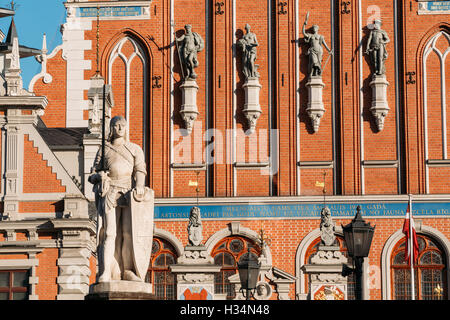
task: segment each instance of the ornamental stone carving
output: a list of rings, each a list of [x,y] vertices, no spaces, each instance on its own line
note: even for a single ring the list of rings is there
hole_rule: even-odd
[[[321,237],[321,243],[326,246],[330,246],[334,245],[336,238],[334,233],[335,231],[335,227],[334,222],[331,216],[331,212],[329,208],[328,207],[324,207],[321,212],[321,221],[320,225]]]
[[[308,55],[308,81],[306,85],[308,89],[308,96],[309,100],[306,109],[307,113],[311,120],[314,133],[318,132],[321,120],[325,112],[325,108],[323,102],[323,89],[325,85],[322,80],[323,69],[326,67],[330,58],[333,54],[333,52],[328,46],[324,37],[318,33],[319,27],[318,25],[312,25],[312,33],[306,32],[306,27],[308,23],[309,15],[308,11],[303,27],[302,32],[304,36],[304,41],[308,46],[307,57]],[[329,53],[327,60],[323,66],[323,45]]]
[[[190,212],[189,222],[187,230],[188,232],[188,236],[189,244],[192,246],[199,246],[201,243],[203,239],[202,231],[203,231],[202,223],[201,218],[201,213],[200,208],[196,207],[193,207]]]
[[[262,87],[259,81],[260,73],[257,71],[259,66],[255,63],[257,56],[257,48],[259,44],[255,33],[251,32],[251,28],[249,24],[245,24],[246,33],[242,38],[238,40],[236,46],[241,51],[242,57],[242,71],[245,77],[245,82],[243,86],[245,94],[245,101],[243,113],[247,120],[248,126],[248,133],[253,133],[256,128],[257,122],[262,112],[260,105],[260,91]]]
[[[182,94],[182,103],[180,113],[183,120],[188,134],[192,133],[195,121],[199,115],[196,99],[199,88],[196,82],[197,77],[198,77],[195,71],[199,64],[197,54],[204,49],[204,39],[197,33],[192,31],[192,26],[188,24],[185,27],[185,33],[180,37],[175,39],[175,42],[181,67],[183,83],[180,87]]]
[[[197,33],[192,31],[192,26],[188,24],[185,27],[185,33],[181,37],[176,39],[177,46],[181,64],[183,76],[184,80],[192,79],[193,80],[197,79],[197,75],[195,72],[195,70],[199,65],[197,54],[204,49],[204,42],[202,37]]]

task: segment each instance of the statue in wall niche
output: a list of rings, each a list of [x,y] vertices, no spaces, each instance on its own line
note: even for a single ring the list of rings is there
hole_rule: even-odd
[[[190,212],[188,228],[187,227],[189,244],[193,246],[199,246],[201,243],[203,239],[202,233],[203,229],[201,219],[201,215],[200,208],[196,207],[193,207]]]
[[[247,33],[240,39],[238,40],[237,45],[241,50],[243,54],[242,57],[243,73],[247,79],[252,78],[259,78],[260,74],[257,72],[258,67],[255,63],[257,56],[257,49],[258,43],[257,38],[255,33],[251,32],[251,28],[249,24],[245,24],[245,29]]]
[[[386,71],[385,68],[385,62],[388,57],[388,53],[386,49],[386,44],[390,42],[387,32],[381,29],[382,24],[381,20],[375,20],[373,26],[374,24],[374,29],[370,32],[365,53],[370,56],[370,60],[372,65],[373,71],[375,75],[384,75]]]
[[[197,76],[194,69],[198,67],[199,64],[197,56],[197,53],[204,49],[204,41],[201,36],[197,33],[192,31],[191,25],[187,24],[185,27],[185,33],[180,38],[176,38],[176,44],[181,43],[176,47],[178,47],[178,51],[183,72],[183,78],[186,80],[191,79],[196,80]],[[184,74],[185,70],[187,74]]]
[[[117,116],[111,119],[109,136],[98,152],[92,170],[93,174],[89,178],[89,182],[94,184],[94,189],[98,214],[97,233],[99,268],[100,275],[97,282],[108,282],[114,280],[122,280],[144,282],[150,260],[153,229],[154,191],[145,186],[146,168],[144,153],[140,146],[128,141],[127,122],[122,116]]]
[[[333,51],[329,48],[326,42],[324,37],[318,33],[319,29],[319,25],[313,25],[312,28],[313,33],[306,33],[306,27],[308,23],[309,15],[308,11],[303,27],[302,32],[304,36],[304,41],[310,45],[307,54],[309,58],[308,72],[310,77],[318,76],[322,76],[322,70],[323,50],[322,46],[325,46],[330,55],[333,55]]]
[[[336,238],[334,233],[335,231],[335,226],[331,216],[331,211],[328,207],[324,207],[321,211],[321,220],[320,224],[321,238],[321,242],[326,246],[333,246]]]

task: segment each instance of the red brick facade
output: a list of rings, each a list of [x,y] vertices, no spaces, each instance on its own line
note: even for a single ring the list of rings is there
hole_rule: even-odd
[[[440,32],[446,33],[433,46],[443,52],[450,49],[449,11],[445,14],[419,14],[417,1],[352,1],[346,7],[339,1],[287,0],[285,7],[282,2],[267,0],[244,1],[224,0],[224,6],[217,6],[215,1],[152,0],[148,19],[99,19],[99,71],[112,87],[115,103],[111,115],[125,115],[127,100],[129,106],[130,140],[142,146],[146,152],[149,185],[160,203],[192,206],[196,204],[196,189],[188,184],[198,179],[199,196],[203,205],[211,204],[214,199],[231,205],[239,201],[239,197],[248,197],[250,202],[273,202],[282,205],[285,197],[307,203],[321,204],[323,188],[317,184],[326,172],[325,193],[330,203],[404,202],[406,208],[407,194],[418,195],[418,200],[448,202],[450,190],[450,160],[446,155],[443,136],[450,135],[450,73],[448,59],[443,71],[438,57],[432,49],[424,65],[424,55],[432,38]],[[319,227],[319,220],[298,216],[293,219],[244,218],[240,225],[256,232],[263,228],[271,239],[272,265],[296,277],[303,261],[297,261],[299,246],[310,233]],[[204,38],[206,49],[199,53],[197,106],[199,113],[193,133],[185,138],[177,132],[185,127],[179,112],[181,105],[181,72],[172,32],[179,38],[186,23]],[[241,37],[246,23],[250,24],[259,41],[257,60],[262,88],[260,92],[261,116],[257,123],[256,134],[259,138],[278,133],[278,140],[261,140],[254,149],[254,136],[241,135],[248,125],[242,112],[245,101],[240,56],[233,51],[237,40]],[[307,12],[311,12],[308,27],[315,23],[334,53],[323,72],[323,101],[326,111],[320,123],[320,130],[314,133],[306,109],[308,101],[307,80],[308,56],[301,29]],[[370,23],[380,17],[391,41],[387,46],[386,76],[388,81],[387,100],[390,108],[382,131],[377,130],[370,108],[372,103],[371,76],[368,57],[364,54]],[[47,72],[53,77],[51,83],[35,82],[34,91],[37,96],[46,96],[49,102],[41,119],[49,129],[67,127],[67,89],[76,84],[66,73],[70,58],[68,33],[64,45],[48,62]],[[42,158],[30,139],[24,136],[23,193],[67,193],[66,187]],[[368,289],[367,299],[382,299],[392,297],[381,278],[384,250],[389,240],[403,226],[403,216],[363,217],[376,228],[368,262],[378,268],[380,275]],[[41,299],[55,299],[58,294],[58,248],[49,248],[38,254],[36,295]],[[424,215],[417,218],[425,235],[443,236],[438,241],[449,259],[445,246],[450,239],[450,221],[448,212],[442,216]],[[168,232],[184,246],[188,243],[187,219],[157,219],[155,227]],[[82,53],[92,67],[83,71],[84,80],[89,80],[96,71],[97,23],[92,17],[92,26],[84,31],[84,40],[91,40],[91,47]],[[64,212],[63,203],[55,201],[29,201],[19,203],[20,213]],[[207,240],[236,220],[223,218],[204,220],[202,237]],[[135,57],[127,71],[125,61],[136,52],[132,41],[124,41],[120,51],[123,55],[110,64],[111,57],[125,36],[139,45],[143,59]],[[204,139],[207,129],[217,130],[214,140],[215,163],[205,163],[209,142]],[[237,166],[251,162],[277,164],[274,175],[267,174],[268,167]],[[290,286],[289,299],[298,299],[308,288],[299,289],[297,281]],[[177,169],[172,165],[184,163],[205,165],[200,169]],[[95,282],[95,258],[91,256],[89,282]],[[339,216],[335,219],[336,226],[349,223],[350,219]],[[442,105],[446,98],[446,117],[443,121]],[[233,141],[232,130],[243,139]],[[83,119],[88,120],[87,108],[83,113]],[[87,102],[87,89],[82,95]],[[324,49],[324,61],[329,57]],[[0,259],[8,258],[0,252]]]

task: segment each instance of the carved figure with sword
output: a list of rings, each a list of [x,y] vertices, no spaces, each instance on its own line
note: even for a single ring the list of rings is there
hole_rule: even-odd
[[[307,55],[309,56],[308,73],[310,77],[322,75],[322,71],[328,63],[330,56],[333,55],[333,50],[329,48],[326,42],[324,37],[318,33],[319,27],[317,24],[312,26],[313,33],[306,33],[306,27],[308,23],[309,15],[308,11],[302,30],[304,37],[306,43],[310,44]],[[323,67],[322,68],[323,52],[322,44],[326,48],[329,53],[329,55]]]

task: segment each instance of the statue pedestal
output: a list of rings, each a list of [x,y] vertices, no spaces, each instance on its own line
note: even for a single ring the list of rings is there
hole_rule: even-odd
[[[306,110],[310,118],[311,118],[314,132],[316,132],[319,130],[320,122],[322,117],[325,112],[322,96],[323,89],[325,85],[322,81],[322,77],[318,76],[312,76],[307,83],[306,86],[308,89],[308,95],[309,101]]]
[[[180,87],[182,94],[182,103],[180,113],[185,123],[185,127],[188,133],[191,133],[196,119],[199,114],[196,101],[199,88],[195,80],[191,79],[187,79]]]
[[[187,246],[182,254],[178,259],[176,265],[171,265],[170,268],[171,272],[176,274],[177,278],[177,300],[213,300],[217,299],[214,293],[214,278],[215,274],[220,272],[221,266],[214,264],[214,260],[208,253],[205,246]]]
[[[262,113],[259,97],[260,97],[260,91],[262,87],[259,82],[258,78],[248,78],[246,82],[243,87],[245,94],[245,102],[243,112],[248,122],[250,133],[254,132],[256,127],[257,121]]]
[[[387,87],[389,86],[389,82],[386,79],[386,75],[374,75],[370,85],[372,89],[372,105],[370,109],[371,113],[375,118],[378,130],[379,131],[383,130],[385,118],[390,110],[388,105],[387,96]]]
[[[155,294],[152,294],[152,284],[143,282],[128,281],[120,280],[105,282],[95,284],[91,286],[90,290],[90,294],[85,297],[85,300],[156,300]]]
[[[347,278],[342,276],[342,271],[343,265],[347,263],[347,259],[340,251],[339,247],[335,246],[319,246],[319,251],[314,254],[311,259],[311,264],[305,265],[302,268],[305,274],[310,275],[309,290],[309,300],[347,300]]]

